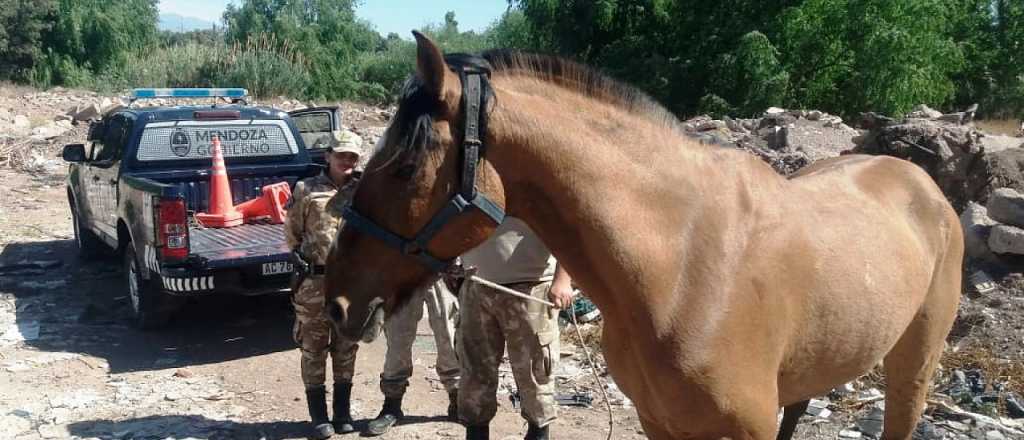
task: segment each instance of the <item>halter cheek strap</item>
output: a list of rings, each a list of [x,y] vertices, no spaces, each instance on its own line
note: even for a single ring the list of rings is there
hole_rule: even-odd
[[[496,224],[500,224],[505,216],[504,209],[476,189],[476,177],[484,146],[480,138],[480,122],[484,104],[482,83],[489,71],[473,68],[463,68],[459,72],[463,88],[464,127],[465,131],[461,147],[462,157],[460,188],[449,200],[413,238],[408,239],[382,227],[372,220],[359,213],[351,205],[343,210],[343,216],[347,225],[376,238],[405,255],[413,257],[433,272],[440,272],[450,265],[453,261],[439,259],[427,250],[428,243],[447,223],[457,216],[475,208],[485,214]]]

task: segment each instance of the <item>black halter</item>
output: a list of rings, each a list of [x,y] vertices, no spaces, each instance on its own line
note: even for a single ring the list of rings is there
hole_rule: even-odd
[[[411,256],[435,272],[441,271],[451,264],[451,260],[442,260],[434,256],[426,249],[429,242],[450,220],[474,207],[478,209],[489,217],[498,225],[503,221],[505,214],[502,208],[484,195],[478,192],[475,185],[478,166],[483,148],[479,133],[482,108],[484,103],[482,88],[482,84],[489,72],[482,68],[466,66],[460,68],[459,73],[463,89],[463,103],[465,118],[465,130],[462,146],[462,160],[460,189],[411,240],[385,229],[370,219],[357,212],[351,205],[342,212],[347,224],[362,232],[375,237],[391,247],[399,250],[402,254]]]

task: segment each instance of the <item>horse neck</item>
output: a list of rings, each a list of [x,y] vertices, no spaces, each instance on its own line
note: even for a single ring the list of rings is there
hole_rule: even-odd
[[[496,81],[496,103],[488,129],[492,138],[487,157],[502,179],[509,214],[524,219],[538,234],[577,282],[604,312],[635,313],[637,301],[625,293],[673,290],[674,286],[665,284],[665,277],[646,277],[652,268],[678,272],[684,245],[675,246],[685,227],[701,223],[695,217],[708,213],[709,195],[737,185],[737,168],[714,163],[722,158],[720,151],[688,141],[674,128],[653,119],[539,81],[519,89]]]

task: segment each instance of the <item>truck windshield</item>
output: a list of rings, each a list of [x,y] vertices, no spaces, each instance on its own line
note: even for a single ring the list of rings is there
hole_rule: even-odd
[[[278,156],[296,154],[298,150],[297,144],[287,124],[281,120],[229,120],[227,121],[181,121],[159,122],[148,124],[142,132],[137,157],[138,161],[160,161],[209,158],[212,154],[212,140],[215,136],[220,138],[224,157],[238,158]]]

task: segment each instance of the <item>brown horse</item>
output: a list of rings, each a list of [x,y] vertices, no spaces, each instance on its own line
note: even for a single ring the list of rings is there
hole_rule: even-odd
[[[478,58],[445,58],[432,42],[418,33],[417,72],[405,90],[381,148],[371,160],[352,204],[362,224],[345,223],[329,259],[326,291],[339,332],[358,336],[378,304],[392,310],[440,266],[434,263],[455,257],[485,240],[496,223],[482,210],[468,210],[436,225],[430,220],[460,188],[473,143],[464,133],[479,131],[485,150],[472,179],[478,192],[533,228],[603,313],[605,324],[602,344],[611,374],[635,404],[647,436],[654,439],[771,439],[776,435],[778,407],[795,404],[855,378],[883,361],[888,387],[883,437],[890,440],[911,438],[960,299],[963,242],[958,217],[932,180],[911,163],[888,157],[847,156],[816,163],[789,181],[746,152],[698,144],[684,136],[673,116],[636,91],[563,59],[493,51]],[[475,125],[476,99],[466,99],[467,68],[488,70],[479,127]],[[425,228],[434,231],[418,246],[395,249]]]

